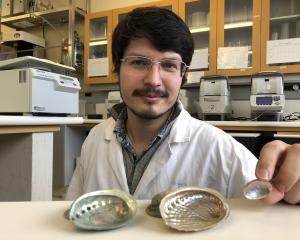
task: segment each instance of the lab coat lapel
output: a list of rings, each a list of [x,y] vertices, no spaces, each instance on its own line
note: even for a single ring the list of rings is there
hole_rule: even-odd
[[[123,156],[122,149],[116,138],[115,134],[113,132],[114,125],[109,127],[108,127],[105,132],[105,139],[109,142],[107,151],[110,153],[109,156],[109,161],[108,161],[111,166],[113,172],[121,188],[125,191],[129,192],[127,181],[125,168],[123,160]]]
[[[146,189],[148,189],[148,186],[151,182],[160,172],[162,168],[167,162],[170,159],[171,153],[172,155],[169,143],[167,143],[162,147],[158,148],[157,152],[154,154],[142,177],[135,191],[135,195],[137,196]]]
[[[147,189],[147,185],[149,185],[154,178],[159,174],[163,166],[168,162],[171,157],[172,153],[172,143],[181,143],[185,142],[190,141],[191,134],[189,124],[191,117],[187,111],[183,109],[183,108],[180,102],[180,106],[182,110],[180,114],[172,127],[171,131],[169,135],[165,141],[157,150],[157,151],[153,156],[140,181],[136,189],[135,194],[137,197],[145,189]]]

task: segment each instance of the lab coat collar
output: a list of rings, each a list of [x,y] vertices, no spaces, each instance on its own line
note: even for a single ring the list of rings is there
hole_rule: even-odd
[[[190,141],[191,135],[191,130],[190,126],[191,122],[191,118],[192,118],[189,113],[185,110],[181,102],[179,100],[179,107],[181,110],[180,114],[179,115],[175,121],[169,136],[168,139],[169,144],[176,143],[180,143]]]
[[[114,130],[113,132],[115,125],[116,121],[111,117],[106,121],[109,121],[109,123],[107,127],[105,129],[105,140],[110,141],[112,140],[115,135]]]
[[[108,146],[107,146],[109,154],[109,163],[121,187],[121,189],[126,190],[124,191],[129,192],[129,187],[128,189],[126,174],[125,167],[123,161],[123,156],[122,149],[118,141],[117,140],[113,130],[114,130],[115,125],[115,121],[112,117],[107,120],[108,122],[107,127],[106,125],[104,137],[107,142],[108,140]]]

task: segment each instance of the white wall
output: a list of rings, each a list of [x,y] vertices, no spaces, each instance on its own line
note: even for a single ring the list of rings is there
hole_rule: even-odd
[[[157,1],[149,0],[121,0],[123,1],[117,0],[90,0],[90,12],[95,12],[109,10],[117,8],[126,7],[130,6],[135,5],[152,2],[156,2]]]

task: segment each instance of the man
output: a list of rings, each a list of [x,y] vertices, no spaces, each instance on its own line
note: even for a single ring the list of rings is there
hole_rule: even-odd
[[[114,111],[111,118],[93,128],[83,145],[81,157],[70,184],[67,195],[67,199],[72,200],[84,193],[96,190],[116,188],[129,192],[139,199],[151,199],[156,193],[184,186],[200,186],[214,188],[227,197],[242,197],[242,189],[247,182],[255,178],[255,174],[259,178],[273,182],[274,190],[265,201],[269,203],[273,203],[283,199],[291,203],[298,203],[300,199],[300,145],[291,146],[278,141],[266,145],[263,149],[259,161],[243,146],[226,133],[202,121],[192,118],[178,100],[179,90],[185,79],[187,68],[191,61],[194,47],[192,37],[187,26],[179,17],[170,11],[162,8],[140,8],[129,13],[124,21],[120,22],[114,32],[112,42],[112,53],[115,70],[119,78],[120,90],[124,104],[115,106]],[[277,165],[281,167],[274,178],[274,170]]]

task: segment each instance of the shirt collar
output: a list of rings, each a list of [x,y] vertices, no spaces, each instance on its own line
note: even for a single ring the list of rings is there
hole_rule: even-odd
[[[116,124],[114,129],[114,133],[118,135],[121,139],[125,139],[126,134],[126,125],[125,125],[127,118],[127,109],[125,104],[124,103],[120,103],[113,106],[110,111],[111,116],[116,120]],[[159,131],[157,136],[161,138],[165,133],[170,123],[178,117],[181,111],[180,104],[176,102],[172,110],[171,114],[166,122]]]

